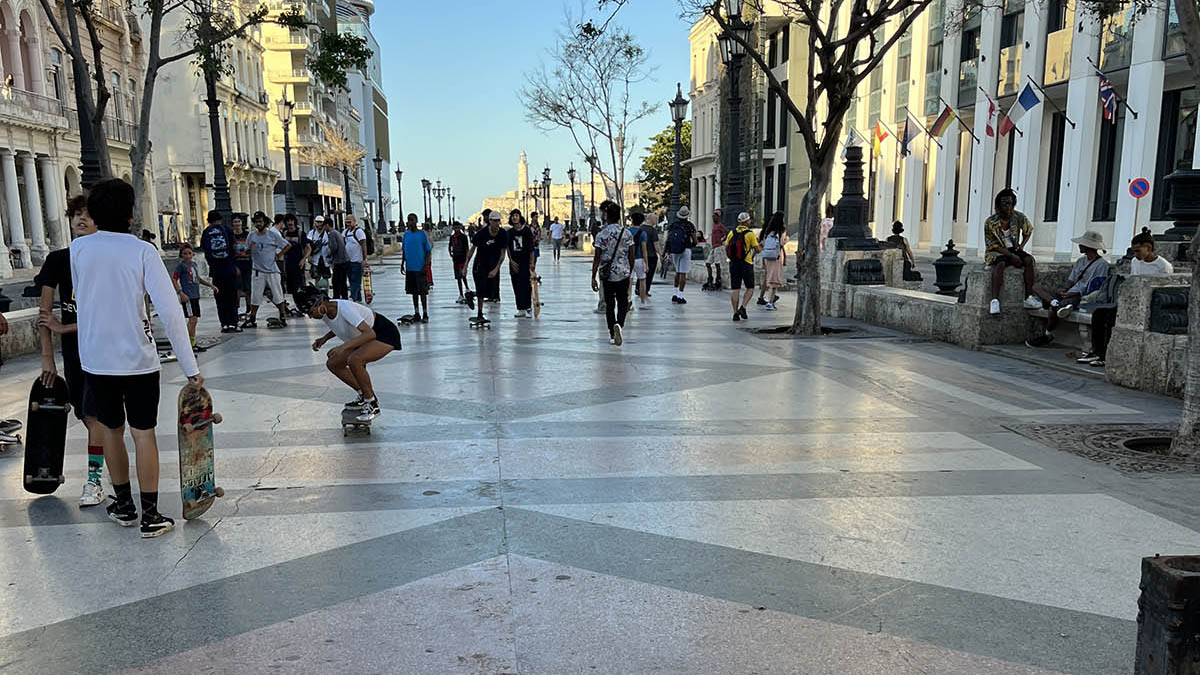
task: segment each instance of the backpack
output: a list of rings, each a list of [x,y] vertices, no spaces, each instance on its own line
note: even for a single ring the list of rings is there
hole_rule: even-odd
[[[779,259],[781,250],[781,237],[777,234],[771,234],[764,239],[763,244],[762,258],[766,260],[775,260]]]
[[[726,253],[730,261],[744,261],[746,256],[745,234],[750,231],[748,230],[735,230],[729,242],[726,246]]]
[[[370,229],[363,229],[366,235],[365,244],[366,254],[369,256],[375,254],[375,245],[373,233]]]
[[[678,220],[670,226],[667,242],[667,252],[673,254],[682,254],[688,247],[689,239],[689,235],[686,221]]]

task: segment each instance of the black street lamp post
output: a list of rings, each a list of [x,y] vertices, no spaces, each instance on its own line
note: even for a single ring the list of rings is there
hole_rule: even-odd
[[[590,201],[588,226],[590,232],[595,217],[595,176],[597,157],[594,146],[593,151],[591,155],[587,157],[590,169]]]
[[[447,222],[452,222],[453,220],[452,197],[451,192],[451,188],[448,184],[445,188],[445,192],[446,204]]]
[[[405,217],[402,202],[402,169],[396,169],[397,191],[398,216],[397,220],[402,223],[405,221]]]
[[[232,205],[225,170],[221,136],[221,131],[218,111],[220,102],[217,96],[215,75],[205,72],[206,102],[209,112],[210,134],[212,141],[213,167],[213,185],[215,210],[221,213],[224,223],[228,226],[232,221]]]
[[[378,212],[376,218],[376,231],[381,234],[386,233],[386,219],[384,213],[384,203],[382,191],[382,170],[383,160],[378,147],[376,155],[372,160],[377,173],[377,194]]]
[[[571,208],[570,213],[571,223],[572,227],[576,225],[576,209],[575,186],[575,180],[577,173],[572,163],[568,171],[568,175],[570,183],[570,193]]]
[[[296,209],[291,157],[290,136],[290,124],[293,114],[294,102],[287,100],[286,91],[277,104],[278,115],[283,126],[283,130],[285,169],[285,213],[294,214]]]
[[[728,173],[723,182],[723,201],[727,207],[724,212],[725,223],[728,229],[735,230],[738,215],[745,209],[741,156],[741,97],[739,91],[740,70],[745,54],[743,43],[748,41],[750,30],[741,17],[743,0],[723,0],[730,27],[719,38],[723,61],[729,72],[729,91],[728,102],[730,110],[729,137],[729,160]]]
[[[551,184],[550,169],[547,165],[543,172],[542,189],[542,198],[544,206],[543,211],[543,221],[548,222],[550,218],[550,188]]]
[[[433,196],[437,201],[438,205],[438,217],[439,215],[438,221],[439,225],[442,221],[442,200],[445,195],[445,190],[441,185],[441,181],[438,180],[435,187],[432,192]]]
[[[432,202],[430,196],[431,182],[424,178],[421,180],[423,200],[424,222],[429,222]]]
[[[668,218],[668,222],[674,222],[680,207],[680,165],[682,149],[681,140],[682,124],[686,117],[689,101],[682,97],[681,84],[677,83],[677,94],[674,100],[669,102],[674,123],[675,131],[675,139],[673,173],[673,183]]]
[[[456,202],[457,196],[452,196],[450,199],[450,204],[451,222],[454,222],[456,217]]]
[[[349,170],[348,166],[344,165],[341,168],[343,177],[345,196],[344,209],[344,214],[347,216],[352,215],[352,206],[350,188]]]

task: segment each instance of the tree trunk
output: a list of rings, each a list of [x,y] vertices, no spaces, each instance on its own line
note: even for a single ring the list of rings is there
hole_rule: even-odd
[[[820,273],[819,259],[820,233],[819,221],[821,203],[830,186],[835,155],[829,151],[825,159],[811,168],[811,182],[802,204],[799,224],[797,258],[797,302],[793,321],[789,334],[813,336],[821,334]]]
[[[88,31],[93,53],[92,78],[96,85],[96,98],[92,100],[92,92],[88,89],[89,110],[92,135],[96,142],[96,152],[99,163],[100,173],[103,178],[112,178],[110,151],[103,123],[111,93],[107,86],[102,51],[103,46],[89,5],[80,7],[81,16]],[[73,11],[68,14],[74,40],[79,33]]]
[[[150,28],[147,36],[149,40],[149,51],[135,139],[131,149],[132,183],[137,204],[141,204],[146,190],[146,167],[150,150],[150,121],[157,76],[160,66],[161,28],[163,13],[162,2],[151,5]],[[136,234],[143,230],[142,209],[136,208],[134,216],[134,221],[131,231]]]
[[[1200,457],[1200,265],[1194,265],[1189,300],[1189,341],[1185,374],[1185,391],[1183,412],[1179,431],[1172,446],[1173,453]],[[1175,3],[1188,62],[1195,84],[1200,87],[1200,11],[1195,0],[1187,0]],[[1194,261],[1200,256],[1200,231],[1192,241],[1190,258]]]

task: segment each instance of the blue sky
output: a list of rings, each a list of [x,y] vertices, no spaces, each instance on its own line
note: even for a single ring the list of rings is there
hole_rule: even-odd
[[[527,2],[491,0],[444,0],[440,2],[411,2],[407,0],[377,0],[371,28],[381,45],[384,86],[389,104],[393,167],[404,170],[403,200],[405,212],[420,212],[420,178],[439,179],[453,188],[460,220],[478,212],[482,199],[515,188],[519,152],[528,152],[531,174],[539,174],[548,162],[554,183],[567,183],[566,169],[573,160],[577,169],[585,165],[567,131],[542,132],[527,121],[516,91],[524,84],[524,74],[548,58],[546,49],[551,48],[569,10],[578,13],[583,5],[558,0]],[[689,24],[679,18],[679,4],[674,0],[632,0],[615,22],[629,29],[648,52],[654,71],[634,97],[661,104],[655,114],[631,129],[638,148],[628,165],[627,179],[633,180],[648,138],[670,125],[670,112],[664,102],[674,97],[676,82],[689,82]],[[595,9],[595,0],[587,0],[586,9]]]

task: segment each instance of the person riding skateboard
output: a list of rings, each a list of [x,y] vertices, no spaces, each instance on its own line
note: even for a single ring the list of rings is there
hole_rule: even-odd
[[[94,185],[88,197],[88,212],[100,231],[77,239],[70,246],[71,274],[77,301],[79,353],[84,377],[84,412],[104,426],[104,451],[115,495],[107,510],[108,517],[124,527],[138,524],[138,509],[132,498],[128,461],[121,439],[127,418],[135,444],[142,512],[141,535],[146,538],[159,536],[173,529],[174,521],[158,512],[159,455],[155,429],[158,417],[160,364],[144,297],[148,294],[163,324],[182,371],[192,386],[204,385],[188,336],[186,322],[167,269],[154,246],[129,234],[135,200],[133,188],[123,180],[109,179]]]
[[[381,359],[394,350],[401,349],[400,333],[394,323],[369,308],[349,300],[331,300],[314,286],[308,284],[298,292],[295,299],[300,310],[312,318],[322,320],[330,331],[312,343],[314,353],[334,337],[342,338],[343,344],[330,350],[327,355],[326,368],[356,392],[358,397],[344,406],[348,410],[357,410],[361,413],[354,419],[360,422],[369,422],[380,415],[381,411],[371,379],[367,371],[367,365]]]
[[[469,265],[472,259],[476,259],[472,271],[479,302],[477,318],[483,321],[483,304],[485,300],[499,301],[499,271],[504,260],[507,247],[507,232],[500,227],[501,213],[494,210],[488,213],[487,227],[480,229],[472,240],[472,245],[468,253],[465,265]],[[475,258],[476,250],[480,255]]]

